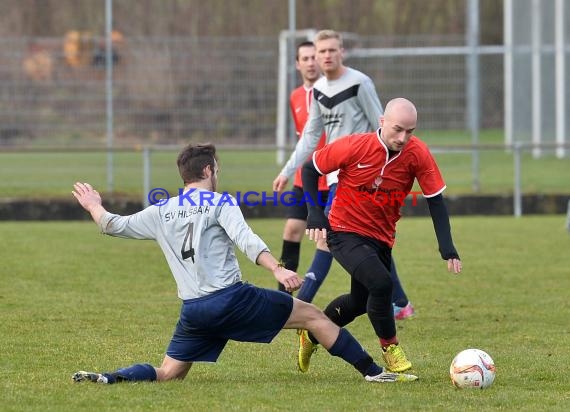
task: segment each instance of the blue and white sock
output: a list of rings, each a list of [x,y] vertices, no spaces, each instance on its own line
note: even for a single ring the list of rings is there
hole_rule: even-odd
[[[305,276],[304,282],[296,297],[301,300],[310,303],[313,299],[328,273],[332,264],[333,257],[330,252],[317,249],[312,263]]]
[[[392,299],[393,304],[400,307],[405,307],[409,301],[407,296],[400,282],[395,263],[394,259],[392,258],[390,275],[393,284]]]

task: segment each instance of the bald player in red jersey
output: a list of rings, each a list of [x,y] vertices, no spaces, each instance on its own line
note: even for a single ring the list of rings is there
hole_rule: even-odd
[[[428,204],[442,258],[447,261],[448,270],[456,274],[461,272],[462,264],[452,240],[449,218],[442,194],[446,186],[438,167],[426,144],[413,135],[417,121],[417,111],[412,102],[402,97],[389,101],[380,122],[380,128],[377,132],[346,136],[313,153],[313,160],[306,163],[303,169],[303,187],[314,199],[318,176],[339,169],[337,193],[327,220],[322,212],[310,204],[307,226],[307,233],[312,240],[326,238],[328,246],[334,257],[351,276],[351,291],[334,299],[325,310],[325,314],[339,326],[345,326],[357,317],[366,313],[380,342],[383,356],[388,368],[392,371],[404,371],[413,367],[398,342],[391,303],[392,283],[390,276],[391,254],[395,239],[396,224],[400,217],[400,208],[409,194],[416,179]],[[312,345],[306,345],[305,351],[308,358],[315,351],[316,340],[309,334]]]

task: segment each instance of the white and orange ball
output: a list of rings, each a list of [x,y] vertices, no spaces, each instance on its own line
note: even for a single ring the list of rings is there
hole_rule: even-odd
[[[449,372],[453,385],[458,388],[476,388],[481,389],[488,388],[494,382],[496,371],[495,365],[493,360],[488,353],[479,349],[466,349],[457,354],[451,363]]]

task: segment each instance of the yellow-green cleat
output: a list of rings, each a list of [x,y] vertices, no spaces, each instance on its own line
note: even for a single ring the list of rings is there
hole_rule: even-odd
[[[300,328],[297,332],[299,336],[298,366],[299,371],[303,372],[303,373],[308,371],[310,364],[310,359],[312,355],[317,349],[318,345],[313,343],[308,336],[308,331]]]
[[[395,344],[390,344],[387,348],[383,348],[382,354],[387,366],[387,369],[391,372],[403,372],[407,370],[412,368],[412,364],[407,358],[403,350],[400,346]]]

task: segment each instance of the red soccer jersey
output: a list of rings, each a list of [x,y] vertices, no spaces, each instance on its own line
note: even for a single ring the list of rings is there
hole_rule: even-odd
[[[310,103],[312,99],[312,89],[306,89],[303,85],[293,90],[290,96],[290,108],[295,124],[297,137],[300,138],[303,130],[308,119]],[[295,174],[294,182],[294,186],[302,187],[301,168],[298,168]],[[326,181],[326,176],[319,177],[319,190],[324,191],[329,190]],[[326,143],[324,132],[315,150],[322,148]]]
[[[392,247],[395,241],[396,223],[400,218],[400,208],[411,190],[415,179],[419,182],[424,197],[432,197],[441,193],[446,187],[438,167],[426,144],[413,135],[401,152],[389,159],[389,153],[386,146],[381,140],[378,132],[347,136],[327,145],[313,155],[314,165],[320,173],[324,174],[340,169],[336,196],[328,218],[332,229],[337,231],[354,232],[367,237],[377,239]],[[412,193],[411,201],[414,202],[418,193]]]

